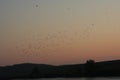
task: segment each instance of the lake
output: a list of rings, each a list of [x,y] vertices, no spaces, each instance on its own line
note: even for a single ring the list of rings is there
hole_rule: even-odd
[[[120,80],[120,78],[51,78],[49,79],[13,79],[16,80]]]

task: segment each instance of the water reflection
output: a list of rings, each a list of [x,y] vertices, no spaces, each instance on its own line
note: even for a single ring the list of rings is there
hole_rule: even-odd
[[[16,80],[120,80],[120,78],[51,78],[47,79],[43,78],[41,79],[13,79]]]
[[[85,78],[85,80],[97,80],[94,78]]]

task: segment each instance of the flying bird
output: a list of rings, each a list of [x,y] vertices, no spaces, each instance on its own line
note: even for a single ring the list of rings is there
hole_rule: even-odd
[[[39,7],[37,4],[36,7]]]

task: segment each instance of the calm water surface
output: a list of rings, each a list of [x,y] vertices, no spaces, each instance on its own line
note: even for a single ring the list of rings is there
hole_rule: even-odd
[[[14,79],[17,80],[120,80],[120,78],[52,78],[50,79]]]

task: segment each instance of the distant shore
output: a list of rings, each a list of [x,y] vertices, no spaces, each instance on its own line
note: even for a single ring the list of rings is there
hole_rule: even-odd
[[[23,64],[16,64],[12,66],[0,67],[0,79],[5,79],[3,80],[12,79],[26,79],[43,78],[72,78],[89,77],[120,77],[120,60],[107,61],[101,62],[96,62],[93,60],[87,60],[85,64],[66,65],[57,66],[42,64],[25,63]]]

